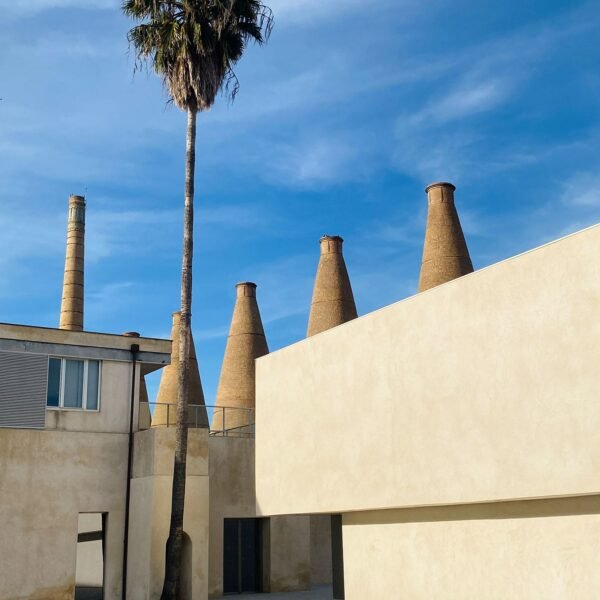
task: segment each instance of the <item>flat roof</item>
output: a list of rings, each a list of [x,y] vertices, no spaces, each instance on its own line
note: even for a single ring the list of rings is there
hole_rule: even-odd
[[[128,361],[132,359],[131,348],[132,344],[140,345],[136,360],[150,367],[144,370],[149,372],[170,363],[171,347],[171,340],[83,331],[74,331],[61,329],[15,324],[0,323],[0,351],[32,353],[103,359],[107,360]]]

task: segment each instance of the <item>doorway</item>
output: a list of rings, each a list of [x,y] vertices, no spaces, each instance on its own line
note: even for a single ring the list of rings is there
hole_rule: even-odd
[[[106,513],[80,513],[78,521],[76,572],[75,600],[103,600],[104,596],[105,533],[106,529]]]
[[[224,551],[223,574],[223,594],[239,594],[245,592],[261,592],[261,523],[261,519],[245,518],[240,519],[234,518],[224,519]]]

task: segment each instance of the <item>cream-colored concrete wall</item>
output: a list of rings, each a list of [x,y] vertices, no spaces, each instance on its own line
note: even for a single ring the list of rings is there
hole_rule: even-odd
[[[415,506],[600,493],[600,405],[598,401],[598,366],[600,362],[600,227],[595,227],[448,283],[257,360],[256,489],[260,515],[328,513]]]
[[[79,512],[109,512],[106,534],[107,554],[105,577],[105,600],[120,600],[125,486],[128,435],[114,434],[0,429],[0,597],[4,600],[72,600],[76,571],[76,559]]]
[[[409,598],[413,600],[567,600],[587,600],[600,597],[600,496],[578,498],[369,512],[343,515],[343,527],[346,600],[378,600],[384,598]]]
[[[225,518],[256,518],[256,510],[254,476],[254,440],[246,438],[222,437],[209,437],[210,502],[210,518],[209,597],[219,597],[223,595],[223,524]]]
[[[170,518],[175,430],[171,428],[157,428],[134,434],[134,461],[132,487],[127,600],[159,600],[164,577],[165,546],[168,536]],[[191,542],[191,573],[184,574],[191,584],[190,594],[181,600],[205,600],[208,592],[209,489],[208,464],[208,431],[204,429],[189,430],[184,530]]]
[[[46,412],[46,429],[53,429],[65,431],[128,433],[129,429],[132,363],[104,360],[101,367],[100,411],[71,410],[48,408]],[[137,408],[137,394],[140,392],[136,384],[136,398],[135,403]],[[138,420],[134,418],[134,426]]]

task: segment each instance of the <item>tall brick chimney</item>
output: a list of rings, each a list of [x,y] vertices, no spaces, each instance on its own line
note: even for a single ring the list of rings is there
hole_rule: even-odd
[[[441,182],[429,185],[426,189],[428,196],[428,215],[419,285],[419,291],[424,291],[474,271],[473,267],[454,201],[455,186],[450,183]]]
[[[85,211],[86,205],[84,196],[70,195],[69,202],[66,254],[61,307],[59,328],[67,330],[82,331],[84,314],[84,249],[85,227]]]
[[[156,401],[157,404],[152,419],[152,426],[161,426],[170,425],[176,425],[177,387],[179,360],[179,347],[180,313],[174,311],[171,336],[172,344],[171,363],[163,368]],[[190,365],[189,388],[189,427],[208,428],[208,418],[205,406],[205,401],[199,371],[193,338],[190,341]]]
[[[242,409],[255,409],[255,359],[268,354],[269,351],[256,297],[256,284],[250,282],[238,283],[235,290],[237,295],[218,387],[212,429],[216,431],[237,428],[243,433],[245,427],[254,422],[254,416],[248,411]],[[226,407],[220,411],[218,407]]]
[[[307,338],[358,317],[351,285],[343,255],[343,239],[338,236],[331,236],[325,235],[320,240],[321,254],[316,277],[307,332]]]

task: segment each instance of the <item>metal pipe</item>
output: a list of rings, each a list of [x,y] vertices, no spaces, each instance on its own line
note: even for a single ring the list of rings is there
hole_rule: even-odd
[[[128,459],[125,506],[125,521],[123,551],[122,595],[122,600],[126,600],[127,586],[128,554],[129,523],[132,469],[133,447],[133,427],[135,399],[136,372],[137,356],[140,348],[138,344],[131,344],[130,349],[132,356],[132,383],[131,388],[130,411],[128,450]]]

